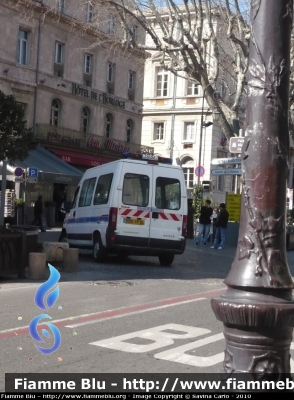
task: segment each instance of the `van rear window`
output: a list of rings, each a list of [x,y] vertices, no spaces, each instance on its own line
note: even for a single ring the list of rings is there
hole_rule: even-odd
[[[148,206],[149,200],[149,186],[150,184],[148,176],[139,174],[126,173],[124,177],[122,199],[123,204],[144,207]]]
[[[158,177],[156,180],[155,206],[160,209],[179,210],[181,206],[181,192],[180,181],[177,179],[162,177]]]

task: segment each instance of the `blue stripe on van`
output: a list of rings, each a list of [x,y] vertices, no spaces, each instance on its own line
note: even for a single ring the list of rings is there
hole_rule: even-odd
[[[76,218],[74,217],[68,218],[67,223],[67,224],[80,223],[103,223],[101,222],[107,223],[109,220],[109,216],[107,215],[103,216],[99,216],[85,217]]]

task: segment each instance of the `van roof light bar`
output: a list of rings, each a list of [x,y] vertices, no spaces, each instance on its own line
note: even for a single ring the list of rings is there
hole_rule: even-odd
[[[145,161],[150,162],[154,162],[168,164],[172,164],[172,160],[171,158],[167,158],[160,156],[147,153],[139,154],[141,153],[135,153],[127,152],[122,154],[122,158],[129,159],[133,159]]]

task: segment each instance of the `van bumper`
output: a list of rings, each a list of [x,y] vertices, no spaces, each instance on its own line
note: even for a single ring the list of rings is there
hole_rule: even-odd
[[[107,233],[106,236],[106,248],[112,252],[121,252],[131,254],[144,255],[148,255],[157,256],[163,254],[181,254],[184,252],[186,244],[186,238],[184,237],[178,241],[173,240],[157,239],[141,238],[129,236],[121,236]]]

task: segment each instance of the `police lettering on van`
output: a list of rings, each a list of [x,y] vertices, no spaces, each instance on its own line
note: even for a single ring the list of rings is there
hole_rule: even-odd
[[[123,255],[145,255],[158,256],[161,265],[171,265],[175,254],[182,254],[185,250],[187,222],[187,198],[183,170],[178,166],[173,166],[171,159],[149,154],[139,154],[125,153],[122,159],[89,169],[84,174],[75,192],[70,211],[65,218],[60,240],[67,240],[70,245],[81,248],[92,248],[94,261],[102,262],[109,253]]]

